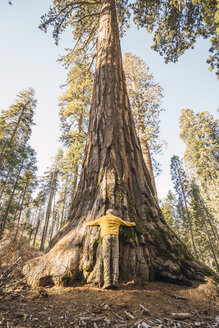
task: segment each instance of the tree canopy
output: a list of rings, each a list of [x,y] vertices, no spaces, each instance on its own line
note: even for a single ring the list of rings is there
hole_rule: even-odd
[[[200,36],[206,39],[210,39],[211,45],[210,50],[210,56],[207,62],[210,64],[210,70],[218,68],[218,39],[217,35],[218,13],[216,0],[207,0],[203,1],[199,0],[158,0],[148,0],[150,1],[140,0],[133,1],[125,0],[115,0],[117,12],[121,35],[122,35],[129,25],[131,13],[133,13],[133,19],[138,28],[145,28],[150,32],[154,32],[154,35],[152,48],[165,58],[166,62],[172,61],[176,62],[181,55],[189,48],[193,48],[196,41]],[[50,7],[49,12],[42,17],[42,21],[40,28],[46,31],[49,25],[53,25],[53,36],[57,44],[61,33],[67,28],[70,27],[72,31],[75,44],[73,51],[70,51],[69,56],[77,55],[82,52],[86,56],[88,52],[95,56],[96,46],[96,39],[98,28],[98,21],[100,13],[101,1],[95,0],[82,1],[78,0],[53,0],[53,6]]]

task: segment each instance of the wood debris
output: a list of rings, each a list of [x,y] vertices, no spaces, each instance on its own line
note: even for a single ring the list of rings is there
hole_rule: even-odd
[[[171,316],[171,318],[175,319],[180,320],[190,319],[191,316],[190,313],[172,313]]]

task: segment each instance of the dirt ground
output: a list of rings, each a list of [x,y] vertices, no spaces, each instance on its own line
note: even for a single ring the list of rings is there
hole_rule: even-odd
[[[56,327],[92,327],[96,328],[105,327],[133,327],[142,328],[157,327],[161,328],[170,327],[181,328],[200,327],[213,328],[219,326],[218,286],[209,278],[204,285],[194,282],[192,287],[188,287],[161,282],[148,283],[144,288],[137,287],[132,282],[121,287],[117,290],[107,290],[85,285],[70,287],[60,287],[32,289],[28,287],[23,279],[21,272],[23,261],[35,255],[35,251],[23,246],[18,249],[13,245],[5,243],[4,247],[0,247],[0,327],[14,328],[33,327],[39,328]]]
[[[22,293],[17,297],[7,296],[3,302],[0,302],[0,326],[5,327],[77,327],[83,326],[92,327],[133,327],[137,326],[143,322],[152,327],[163,326],[182,327],[216,327],[216,318],[219,314],[217,311],[216,297],[209,284],[205,285],[199,285],[195,282],[193,287],[186,287],[159,282],[150,283],[143,289],[139,289],[132,285],[122,287],[118,290],[105,290],[98,288],[88,286],[59,288],[55,287],[48,289],[29,290]],[[173,313],[188,313],[190,318],[182,320],[173,320]],[[144,306],[147,311],[142,312],[140,305]]]

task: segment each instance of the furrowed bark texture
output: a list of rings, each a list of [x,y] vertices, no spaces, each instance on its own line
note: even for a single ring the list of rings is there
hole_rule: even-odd
[[[140,144],[137,138],[125,84],[125,78],[123,70],[115,6],[114,0],[103,0],[98,39],[97,59],[93,95],[90,116],[89,129],[82,172],[77,192],[70,211],[70,219],[53,240],[49,252],[40,258],[30,260],[24,268],[24,272],[28,277],[28,281],[32,286],[54,284],[67,284],[76,280],[99,284],[103,283],[102,247],[98,227],[85,228],[86,222],[96,219],[105,213],[109,207],[117,210],[116,215],[125,220],[134,220],[137,228],[120,228],[120,282],[126,282],[132,280],[141,283],[158,278],[170,281],[186,283],[189,279],[200,278],[209,270],[194,261],[183,245],[166,224],[156,201],[153,196],[149,175],[144,162]]]

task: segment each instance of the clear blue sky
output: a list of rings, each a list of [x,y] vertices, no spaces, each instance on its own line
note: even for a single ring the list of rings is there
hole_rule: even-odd
[[[50,29],[45,35],[38,27],[42,15],[48,11],[51,0],[43,0],[32,1],[24,0],[13,0],[13,5],[9,6],[7,0],[0,0],[0,42],[1,46],[0,57],[0,109],[6,109],[12,104],[18,92],[29,87],[34,87],[38,104],[35,119],[36,125],[33,129],[31,145],[37,152],[39,175],[43,173],[50,164],[51,159],[57,151],[59,134],[58,99],[62,92],[59,86],[65,82],[67,72],[57,61],[58,56],[64,54],[64,48],[70,48],[73,44],[70,31],[62,35],[59,46],[55,46]],[[169,170],[170,158],[174,155],[182,156],[184,146],[179,137],[179,117],[181,108],[192,108],[195,112],[207,110],[216,118],[219,98],[218,82],[214,73],[209,73],[206,61],[208,55],[209,41],[200,39],[196,44],[195,49],[185,53],[176,64],[165,64],[163,58],[150,49],[153,37],[144,30],[138,31],[133,27],[121,41],[123,53],[130,52],[143,58],[149,67],[155,78],[155,81],[160,83],[164,90],[164,96],[163,107],[167,110],[161,114],[161,138],[166,140],[168,147],[158,159],[162,165],[163,172],[156,180],[159,198],[163,198],[172,187]]]

